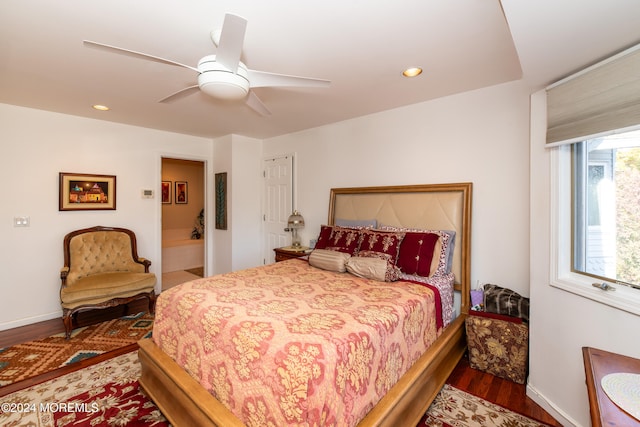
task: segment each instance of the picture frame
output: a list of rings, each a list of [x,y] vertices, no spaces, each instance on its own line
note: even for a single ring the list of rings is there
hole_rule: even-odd
[[[161,200],[162,204],[171,204],[172,202],[172,182],[170,181],[162,181],[161,184]]]
[[[227,172],[222,173],[216,173],[215,176],[214,190],[215,194],[215,229],[227,230]]]
[[[95,174],[59,172],[59,211],[77,211],[100,210],[116,210],[116,176]]]
[[[175,204],[188,204],[188,183],[185,181],[175,181],[175,194],[174,196]]]

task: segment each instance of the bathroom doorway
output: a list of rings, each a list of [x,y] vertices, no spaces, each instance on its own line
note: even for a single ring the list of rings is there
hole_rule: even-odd
[[[205,165],[204,161],[199,161],[162,157],[162,189],[161,193],[162,213],[162,291],[178,284],[204,276],[205,256],[204,210],[206,202],[205,195]]]

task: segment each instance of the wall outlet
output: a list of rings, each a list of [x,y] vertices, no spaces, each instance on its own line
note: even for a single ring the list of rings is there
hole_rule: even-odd
[[[24,217],[14,217],[14,227],[29,227],[30,225],[30,217],[26,216],[22,216]]]

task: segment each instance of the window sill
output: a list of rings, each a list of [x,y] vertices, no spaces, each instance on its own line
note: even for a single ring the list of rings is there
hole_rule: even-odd
[[[600,282],[595,278],[575,273],[567,273],[551,281],[551,286],[555,287],[592,300],[636,315],[640,315],[640,290],[634,289],[627,286],[613,283],[608,283],[616,289],[615,291],[610,290],[606,291],[592,286],[592,283],[598,283]]]

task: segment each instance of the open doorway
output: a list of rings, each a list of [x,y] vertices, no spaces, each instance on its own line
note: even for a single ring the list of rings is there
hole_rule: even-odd
[[[162,191],[161,195],[162,209],[162,291],[178,284],[204,276],[205,235],[204,229],[205,185],[205,162],[189,160],[162,157]]]

